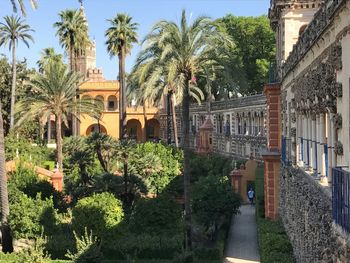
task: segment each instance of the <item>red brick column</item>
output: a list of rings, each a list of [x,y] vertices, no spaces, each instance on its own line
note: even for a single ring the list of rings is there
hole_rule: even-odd
[[[264,92],[266,96],[267,100],[267,147],[269,151],[280,151],[281,137],[281,120],[280,122],[281,106],[280,99],[281,91],[280,84],[268,84],[264,86]]]
[[[280,154],[277,152],[267,152],[263,154],[264,164],[264,192],[265,200],[264,204],[265,208],[265,218],[276,219],[278,214],[279,194],[279,181],[280,159]]]
[[[234,192],[238,194],[242,197],[241,195],[242,189],[242,184],[241,179],[242,181],[242,175],[240,170],[234,170],[230,173],[231,177],[231,185]]]
[[[264,86],[264,92],[266,96],[267,100],[267,151],[262,154],[264,161],[264,185],[265,207],[265,217],[272,219],[276,219],[278,215],[279,191],[280,158],[281,136],[281,125],[280,114],[281,108],[280,97],[281,91],[280,84],[269,84]]]
[[[62,173],[57,169],[54,173],[51,178],[52,184],[55,189],[60,192],[62,192],[63,188],[63,173]]]

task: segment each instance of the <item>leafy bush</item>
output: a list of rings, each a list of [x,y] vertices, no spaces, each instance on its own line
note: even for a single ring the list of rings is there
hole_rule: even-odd
[[[38,177],[34,170],[26,167],[20,163],[15,172],[10,173],[9,185],[19,189],[21,191],[27,195],[32,198],[36,198],[39,192],[42,199],[43,200],[53,197],[54,207],[62,211],[66,211],[67,205],[61,192],[56,191],[56,190],[49,182]]]
[[[28,249],[24,249],[19,252],[17,262],[20,263],[47,263],[50,259],[50,255],[46,252],[44,250],[45,246],[45,240],[43,237],[39,237],[34,241],[34,246]]]
[[[182,160],[182,155],[180,151],[176,151],[174,148],[164,145],[160,143],[156,143],[146,142],[146,143],[137,145],[136,154],[141,157],[142,160],[138,159],[133,159],[129,165],[133,166],[138,174],[145,178],[147,178],[147,182],[150,187],[150,191],[157,194],[161,193],[164,189],[176,176],[180,175],[181,166]]]
[[[34,238],[40,235],[43,227],[45,234],[49,234],[55,232],[56,220],[56,212],[54,208],[52,199],[48,199],[42,200],[41,196],[39,193],[34,200],[25,194],[14,187],[9,187],[9,194],[10,208],[9,223],[10,227],[15,238]]]
[[[79,236],[74,232],[74,236],[76,241],[76,249],[75,254],[68,250],[67,257],[72,260],[74,261],[72,262],[79,263],[100,263],[103,258],[103,255],[101,251],[101,244],[97,237],[93,236],[92,232],[88,233],[87,229],[85,227],[84,233],[81,237],[77,237]]]
[[[87,142],[89,137],[69,137],[64,139],[63,149],[64,155],[64,166],[67,174],[71,174],[73,171],[77,171],[79,175],[79,182],[83,185],[90,183],[95,174],[102,174],[102,169],[99,164],[99,163],[95,157],[95,153],[93,148]]]
[[[71,228],[71,213],[65,213],[67,214],[60,213],[62,214],[58,214],[58,219],[59,223],[56,228],[56,232],[49,236],[47,236],[47,241],[45,245],[45,249],[50,253],[52,259],[61,259],[66,257],[64,257],[68,250],[74,251],[75,246],[75,242],[73,232]],[[72,210],[68,210],[69,212]]]
[[[89,231],[93,231],[97,236],[101,237],[106,234],[114,228],[123,220],[124,214],[121,201],[117,199],[110,193],[104,192],[105,193],[95,194],[93,196],[84,198],[78,201],[77,205],[73,208],[72,212],[73,218],[72,220],[73,228],[78,234],[82,234],[86,227]]]
[[[274,262],[287,263],[294,263],[293,249],[288,238],[280,221],[271,221],[267,219],[258,218],[258,229],[259,243],[261,258],[262,263]]]
[[[291,245],[288,237],[280,220],[274,221],[269,220],[264,218],[264,190],[263,192],[264,182],[263,180],[264,176],[264,171],[262,167],[259,167],[257,170],[256,190],[257,194],[257,216],[258,238],[261,258],[261,262],[264,263],[276,262],[277,263],[291,263],[295,262],[293,254],[293,249]]]
[[[208,176],[210,175],[222,177],[224,176],[228,176],[232,168],[232,159],[216,154],[202,155],[192,154],[190,159],[191,175],[191,181],[193,182],[197,181],[200,177],[204,176]]]
[[[202,224],[208,228],[212,226],[217,227],[220,222],[229,220],[233,214],[237,214],[240,204],[240,199],[238,195],[233,192],[228,180],[227,177],[208,176],[200,178],[198,182],[193,186],[192,199],[192,204],[193,214],[197,222]]]
[[[165,235],[160,237],[155,235],[151,235],[143,233],[141,234],[128,232],[123,235],[119,235],[112,240],[104,240],[102,247],[103,252],[106,258],[115,259],[115,258],[122,259],[139,259],[135,262],[144,262],[140,259],[151,259],[158,260],[155,262],[159,262],[163,259],[172,259],[176,253],[180,253],[183,242],[183,235],[180,231],[174,235]]]
[[[13,160],[17,157],[17,153],[22,161],[29,162],[36,165],[41,165],[52,157],[52,150],[44,146],[34,145],[30,141],[26,139],[28,137],[22,136],[17,136],[14,132],[8,134],[5,139],[5,145],[6,151],[5,153],[6,161]]]
[[[133,232],[141,234],[142,233],[151,235],[158,236],[161,243],[161,237],[165,235],[174,235],[182,231],[182,221],[181,219],[182,213],[180,205],[170,196],[165,195],[160,197],[151,199],[144,199],[139,201],[136,205],[134,213],[132,219],[131,224]]]
[[[210,246],[200,247],[195,248],[193,252],[194,254],[195,261],[202,262],[223,262],[225,243],[229,229],[228,227],[226,228],[221,228],[220,230],[216,236],[215,242]]]

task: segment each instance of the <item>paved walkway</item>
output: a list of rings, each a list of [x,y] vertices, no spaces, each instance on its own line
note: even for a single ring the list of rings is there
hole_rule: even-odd
[[[225,254],[224,263],[255,263],[260,262],[260,257],[258,249],[257,234],[257,230],[255,212],[255,206],[247,205],[242,205],[240,209],[241,213],[233,217],[231,223],[230,230],[227,242]]]

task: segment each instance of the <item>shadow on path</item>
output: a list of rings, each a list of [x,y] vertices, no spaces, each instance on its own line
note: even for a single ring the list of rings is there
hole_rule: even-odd
[[[260,262],[260,257],[258,248],[257,235],[257,229],[255,213],[255,206],[249,205],[242,205],[240,209],[240,213],[232,218],[229,235],[227,241],[225,254],[224,263],[256,263]]]

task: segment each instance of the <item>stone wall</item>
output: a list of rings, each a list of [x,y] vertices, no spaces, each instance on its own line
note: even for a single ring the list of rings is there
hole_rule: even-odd
[[[266,98],[264,94],[258,94],[249,96],[220,101],[202,102],[202,105],[194,104],[190,105],[190,147],[195,150],[198,145],[199,129],[209,114],[213,125],[212,139],[213,147],[213,152],[236,158],[248,159],[252,156],[256,159],[261,160],[261,151],[266,148]],[[181,142],[182,133],[181,124],[181,106],[176,107],[178,136]],[[244,123],[246,123],[247,131],[242,133]],[[241,119],[241,125],[238,125],[238,119]]]
[[[281,167],[280,190],[280,208],[279,212],[286,230],[294,249],[294,254],[297,261],[301,263],[325,262],[350,262],[350,248],[348,238],[339,227],[334,224],[332,218],[332,211],[331,194],[330,190],[322,186],[312,177],[306,174],[303,170],[290,167]]]

